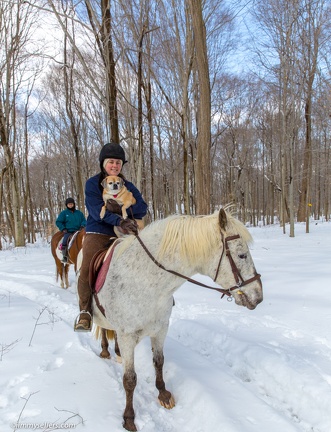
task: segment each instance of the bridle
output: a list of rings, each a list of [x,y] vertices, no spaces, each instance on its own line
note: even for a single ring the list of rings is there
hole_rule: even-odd
[[[241,238],[239,234],[225,237],[222,231],[221,233],[223,248],[222,253],[218,265],[214,280],[215,283],[218,275],[222,259],[225,253],[230,263],[233,275],[237,284],[223,291],[225,291],[222,296],[227,295],[231,297],[231,291],[235,290],[247,285],[256,280],[258,280],[261,284],[261,275],[257,273],[251,278],[244,280],[231,254],[228,244],[230,241]],[[243,292],[238,291],[239,294]]]
[[[152,260],[156,265],[165,271],[175,275],[188,281],[196,285],[200,286],[220,292],[222,294],[221,298],[228,295],[228,300],[232,302],[232,291],[240,288],[247,285],[256,280],[260,281],[261,275],[256,273],[252,278],[245,280],[242,277],[239,270],[234,261],[228,246],[228,243],[233,240],[240,238],[240,236],[236,235],[225,237],[221,230],[221,233],[223,248],[217,267],[215,276],[213,280],[216,282],[220,268],[223,257],[225,251],[225,254],[229,260],[234,278],[237,284],[227,289],[218,288],[207,285],[195,280],[180,273],[166,268],[160,263],[155,259],[141,239],[138,233],[136,235],[137,239],[147,254]],[[238,291],[239,294],[244,294],[240,291]]]

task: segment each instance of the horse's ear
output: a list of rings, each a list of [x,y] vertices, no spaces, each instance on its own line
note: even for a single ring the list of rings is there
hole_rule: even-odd
[[[227,222],[227,218],[226,213],[222,207],[219,212],[219,222],[221,230],[225,231],[226,230]]]

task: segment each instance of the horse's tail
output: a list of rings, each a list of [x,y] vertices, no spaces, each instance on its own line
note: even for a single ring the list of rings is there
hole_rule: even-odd
[[[102,334],[101,336],[102,327],[95,325],[94,328],[94,337],[97,339],[101,339]],[[106,333],[106,336],[108,340],[113,340],[115,337],[114,330],[105,329]]]

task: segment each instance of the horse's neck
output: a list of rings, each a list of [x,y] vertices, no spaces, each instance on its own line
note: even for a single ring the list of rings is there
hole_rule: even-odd
[[[184,281],[185,277],[189,277],[198,272],[201,271],[201,262],[194,265],[191,263],[185,262],[185,260],[180,257],[180,253],[178,250],[174,256],[170,257],[165,254],[162,258],[158,257],[158,253],[163,233],[157,232],[153,235],[147,237],[143,239],[143,246],[139,245],[138,250],[135,252],[138,254],[142,253],[142,248],[146,247],[147,251],[147,258],[146,265],[150,265],[152,268],[156,266],[163,269],[166,273],[165,276],[169,279],[174,279],[178,280],[180,286]],[[175,273],[182,275],[182,282],[178,279],[178,275],[174,274]]]

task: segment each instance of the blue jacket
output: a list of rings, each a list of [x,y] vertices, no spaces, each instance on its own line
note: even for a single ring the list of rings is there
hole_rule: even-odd
[[[101,209],[104,204],[102,193],[103,189],[100,185],[100,173],[87,180],[85,187],[85,204],[88,211],[87,223],[86,228],[86,232],[105,234],[112,237],[115,236],[113,227],[119,225],[122,218],[119,214],[112,213],[107,210],[103,219],[100,218]],[[127,210],[129,218],[131,215],[131,210],[135,219],[141,219],[147,214],[147,203],[144,201],[140,192],[131,182],[125,180],[124,183],[127,188],[133,195],[137,202]]]
[[[84,214],[80,211],[75,209],[74,211],[68,210],[70,209],[66,209],[61,212],[56,220],[56,225],[61,232],[64,228],[65,229],[70,233],[77,231],[81,228],[86,226],[86,220]]]

